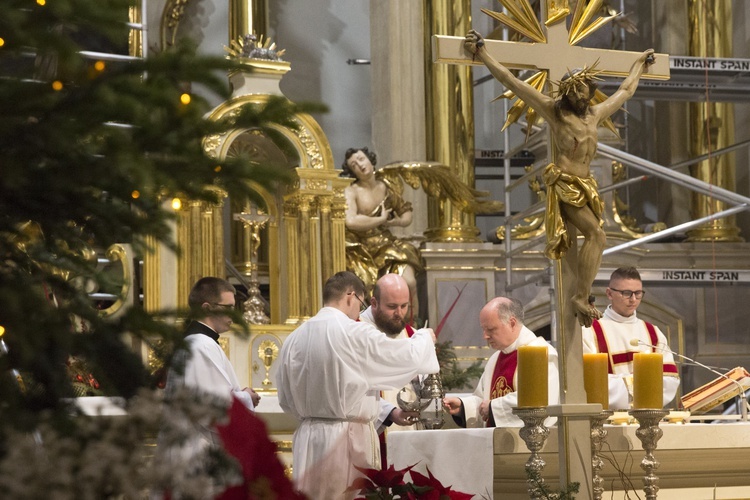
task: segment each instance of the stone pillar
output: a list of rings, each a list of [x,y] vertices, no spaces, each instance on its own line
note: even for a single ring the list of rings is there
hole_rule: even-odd
[[[430,63],[430,51],[426,49],[424,32],[425,2],[405,2],[401,0],[370,0],[372,87],[373,114],[372,119],[373,149],[378,155],[379,165],[398,160],[422,161],[427,160],[426,151],[425,104],[425,65]],[[397,238],[423,232],[428,226],[427,199],[423,191],[406,188],[403,198],[414,206],[412,224],[407,228],[394,227],[390,230]]]

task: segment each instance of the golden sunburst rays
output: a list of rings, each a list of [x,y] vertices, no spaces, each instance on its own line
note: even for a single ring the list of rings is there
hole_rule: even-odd
[[[582,0],[578,0],[575,10],[569,33],[569,44],[576,45],[588,36],[616,17],[617,14],[604,17],[600,16],[594,19],[597,13],[601,11],[603,0],[593,0],[589,2]]]
[[[532,129],[539,119],[537,114],[534,109],[530,107],[521,99],[517,99],[510,108],[504,124],[502,128],[503,131],[508,128],[511,124],[516,123],[526,111],[527,132],[526,137],[528,139]],[[540,92],[544,92],[547,80],[547,71],[539,71],[524,81]],[[516,98],[515,93],[509,90],[492,100],[493,102],[502,98],[512,100]]]
[[[224,50],[233,58],[244,58],[281,59],[285,53],[286,49],[277,50],[276,43],[271,41],[270,37],[266,38],[261,34],[260,36],[250,35],[245,35],[231,41],[229,46],[224,46]]]
[[[534,42],[547,43],[544,31],[529,0],[497,0],[507,10],[507,14],[486,9],[480,10],[502,24],[516,31]],[[568,36],[569,45],[576,45],[614,18],[617,14],[603,17],[597,15],[602,9],[603,0],[577,0]],[[527,125],[527,140],[533,127],[540,119],[536,111],[510,91],[506,92],[492,101],[502,98],[516,99],[509,110],[503,129],[518,121],[525,111]],[[565,20],[570,14],[569,0],[548,0],[545,25],[548,27]],[[541,70],[524,80],[543,94],[548,79],[546,70]],[[597,89],[591,100],[592,105],[600,103],[608,97]],[[602,125],[619,136],[612,120],[608,118]]]
[[[488,9],[482,8],[481,11],[505,25],[532,40],[539,43],[546,43],[546,38],[543,30],[528,0],[498,0],[502,5],[508,11],[509,15],[499,12],[492,11]]]
[[[568,0],[557,1],[553,0],[548,0],[547,5],[547,17],[545,23],[546,26],[551,26],[564,19],[569,15],[570,11]]]

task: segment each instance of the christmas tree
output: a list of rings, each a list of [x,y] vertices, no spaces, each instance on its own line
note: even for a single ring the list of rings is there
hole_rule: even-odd
[[[230,96],[225,74],[237,64],[228,59],[200,56],[188,43],[148,57],[97,57],[101,51],[128,55],[130,0],[4,0],[0,5],[0,286],[0,330],[4,352],[0,352],[0,462],[10,459],[11,437],[20,433],[37,437],[41,425],[74,435],[81,419],[70,411],[70,398],[76,395],[76,382],[126,400],[155,383],[142,361],[124,342],[125,333],[145,338],[178,339],[178,333],[158,316],[135,306],[114,321],[101,318],[81,283],[112,280],[97,270],[95,252],[116,243],[129,243],[141,253],[147,237],[174,246],[167,229],[173,215],[163,203],[171,198],[216,202],[221,191],[238,200],[252,195],[247,180],[269,188],[288,179],[283,170],[238,157],[219,161],[204,154],[203,138],[232,129],[259,127],[272,123],[293,128],[292,115],[310,109],[278,98],[261,107],[247,107],[237,115],[220,122],[204,119],[211,106],[206,98],[189,91],[199,85],[223,99]],[[85,360],[86,370],[70,373],[71,360]]]

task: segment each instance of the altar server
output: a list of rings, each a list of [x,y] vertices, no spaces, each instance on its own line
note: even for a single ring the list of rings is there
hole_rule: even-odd
[[[293,437],[293,476],[299,488],[312,499],[335,499],[352,497],[344,491],[361,474],[353,467],[380,468],[379,443],[373,423],[379,414],[379,390],[400,388],[419,373],[435,373],[440,371],[434,348],[435,337],[431,329],[419,329],[409,339],[390,339],[371,324],[357,321],[366,290],[362,281],[350,272],[339,272],[326,282],[323,292],[324,307],[289,336],[283,344],[277,363],[276,381],[281,409],[299,418],[300,424]]]
[[[638,318],[636,312],[645,294],[640,274],[635,267],[623,267],[615,270],[611,275],[606,294],[610,304],[605,310],[602,318],[593,322],[592,327],[583,329],[583,353],[607,353],[609,357],[609,405],[612,410],[629,410],[632,397],[633,354],[637,352],[654,352],[663,354],[663,402],[664,406],[674,399],[680,381],[674,359],[665,336],[658,327]]]

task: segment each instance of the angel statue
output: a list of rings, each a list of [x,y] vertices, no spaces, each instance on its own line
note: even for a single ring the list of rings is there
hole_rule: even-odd
[[[482,200],[488,193],[475,190],[463,184],[447,166],[432,162],[394,162],[375,171],[377,160],[375,153],[364,147],[347,149],[342,167],[344,176],[355,177],[355,181],[345,189],[347,208],[345,220],[347,269],[359,276],[370,291],[380,276],[389,273],[401,274],[409,286],[413,310],[417,311],[417,274],[423,270],[420,253],[414,245],[393,235],[389,228],[396,226],[405,227],[412,223],[413,206],[402,198],[404,181],[415,189],[421,186],[429,196],[449,199],[460,209],[468,212],[483,213],[499,211],[503,206],[501,202]]]

